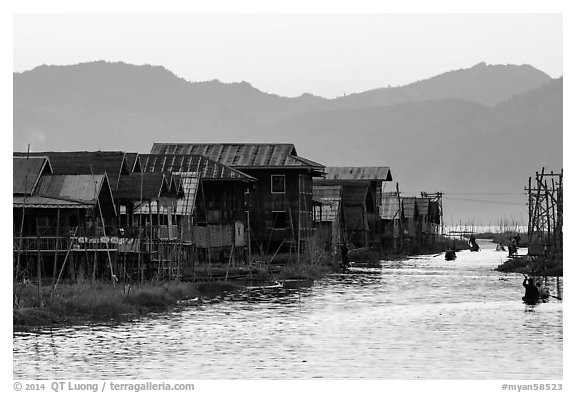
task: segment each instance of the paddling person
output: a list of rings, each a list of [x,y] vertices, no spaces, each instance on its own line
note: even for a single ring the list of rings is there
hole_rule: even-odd
[[[449,246],[446,252],[445,253],[445,259],[448,260],[452,260],[456,259],[456,250],[455,246]]]
[[[537,289],[538,288],[540,300],[547,301],[550,296],[550,292],[548,288],[546,287],[542,287],[542,284],[539,280],[536,284]]]
[[[479,249],[479,247],[477,243],[476,242],[476,237],[475,239],[474,235],[471,235],[469,239],[469,244],[470,246],[472,251],[478,251]]]
[[[516,241],[514,238],[510,238],[509,240],[509,244],[508,249],[510,259],[511,258],[516,255],[517,255],[517,248]]]
[[[525,294],[522,298],[523,301],[528,304],[535,304],[540,298],[540,293],[538,287],[534,284],[534,280],[524,275],[524,280],[522,284],[525,289]]]

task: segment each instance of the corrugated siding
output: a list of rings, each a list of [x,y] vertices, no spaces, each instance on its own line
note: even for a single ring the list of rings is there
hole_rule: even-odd
[[[354,184],[346,184],[342,186],[342,202],[344,206],[365,206],[366,197],[369,187],[369,182],[360,183]]]
[[[403,197],[401,198],[403,209],[405,219],[406,218],[414,218],[414,217],[416,213],[416,198],[414,197]]]
[[[251,181],[256,179],[230,167],[201,155],[173,155],[151,154],[144,154],[139,157],[143,172],[196,172],[201,174],[203,179],[220,180],[242,180]]]
[[[193,226],[192,235],[193,233],[193,241],[197,246],[201,248],[224,247],[230,247],[233,243],[234,237],[233,231],[234,229],[232,225],[212,225],[204,227]]]
[[[187,144],[189,143],[177,144],[154,143],[151,152],[153,154],[188,154],[201,155],[228,166],[235,167],[310,167],[323,168],[324,166],[309,160],[298,159],[296,150],[293,144]]]
[[[188,216],[193,214],[193,212],[197,195],[199,180],[199,174],[194,172],[180,172],[176,174],[180,179],[181,188],[180,192],[182,193],[181,198],[176,200],[176,205],[175,214]],[[140,206],[139,204],[135,204],[134,211],[135,214],[143,214],[148,215],[150,211],[149,208],[148,203],[144,203]],[[152,207],[151,212],[153,213],[157,212],[155,201],[150,204]],[[161,214],[165,214],[168,212],[161,205],[160,210]]]
[[[343,209],[344,221],[347,229],[350,230],[361,230],[359,231],[369,230],[368,224],[366,220],[365,213],[363,207],[359,206],[350,206]]]
[[[423,216],[427,216],[429,211],[430,199],[426,198],[417,198],[416,200],[418,215]]]
[[[315,199],[317,198],[328,203],[328,205],[324,204],[320,206],[315,207],[316,211],[315,220],[317,222],[333,222],[337,220],[340,210],[341,198],[342,190],[341,186],[319,186],[315,185],[313,189],[313,195]]]
[[[67,199],[86,203],[95,204],[101,189],[104,182],[105,175],[47,175],[41,177],[37,187],[36,194],[42,196],[53,198]]]
[[[397,219],[401,218],[400,211],[400,201],[396,193],[382,193],[382,204],[380,207],[380,218],[387,220]]]
[[[47,157],[13,157],[13,194],[24,194],[31,195],[45,167],[48,166],[48,171],[50,171]]]
[[[331,179],[338,180],[374,180],[391,181],[392,179],[391,173],[389,167],[326,167],[325,170],[327,180]]]

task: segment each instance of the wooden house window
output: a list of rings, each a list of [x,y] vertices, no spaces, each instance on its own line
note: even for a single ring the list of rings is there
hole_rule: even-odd
[[[274,193],[285,193],[285,175],[271,175],[271,192]]]
[[[288,218],[286,212],[287,211],[272,211],[272,228],[275,229],[286,229],[288,226]]]

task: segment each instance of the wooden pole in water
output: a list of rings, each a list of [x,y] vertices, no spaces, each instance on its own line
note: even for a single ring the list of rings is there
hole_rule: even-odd
[[[84,235],[84,265],[81,269],[83,275],[87,278],[88,274],[89,264],[88,241],[88,231],[86,219],[86,215],[87,211],[85,211],[84,216],[84,221],[83,225]],[[82,261],[79,263],[82,264]]]
[[[229,272],[230,265],[232,260],[234,249],[234,244],[231,245],[231,246],[229,258],[228,264],[225,277],[225,281],[227,281]]]
[[[139,282],[142,282],[144,274],[143,275],[142,256],[142,244],[141,246],[142,238],[142,228],[143,202],[143,185],[144,173],[140,173],[140,199],[139,208],[140,210],[138,216],[138,243],[137,247],[138,263],[137,271],[138,277]]]
[[[109,263],[110,272],[113,285],[114,287],[115,285],[115,276],[113,270],[112,262],[109,247],[109,242],[106,242],[106,250]],[[97,202],[101,220],[102,224],[103,232],[104,237],[108,239],[105,228],[105,223],[100,203],[98,198],[98,202]]]
[[[529,210],[528,225],[528,242],[530,246],[530,242],[532,233],[532,224],[533,208],[532,189],[531,184],[532,178],[530,175],[529,179],[528,192],[528,206]]]
[[[56,282],[54,283],[51,296],[50,305],[52,304],[52,298],[56,289],[60,279],[63,272],[69,255],[70,255],[72,247],[72,241],[70,241],[68,246],[66,255],[64,259],[63,264],[58,275]],[[78,227],[76,227],[74,231],[73,237],[75,237]]]
[[[552,179],[551,184],[552,189],[551,192],[551,199],[550,197],[551,202],[552,232],[552,236],[553,248],[556,258],[558,253],[556,232],[557,226],[556,214],[557,210],[557,195],[555,183],[554,179]]]
[[[15,271],[14,276],[14,281],[17,281],[20,268],[21,255],[23,250],[23,238],[24,220],[25,212],[26,200],[26,196],[25,194],[23,201],[22,216],[19,237],[19,244],[17,258],[17,262]]]
[[[549,192],[547,180],[546,179],[544,183],[546,210],[546,214],[547,234],[548,232],[547,239],[547,244],[550,244],[551,232],[551,224],[550,207],[549,198],[550,194]]]
[[[400,248],[402,248],[403,244],[403,233],[402,218],[401,214],[402,208],[402,203],[401,201],[398,182],[396,182],[396,189],[398,204],[398,240],[396,240],[400,242]]]
[[[297,217],[298,221],[297,244],[297,263],[299,266],[300,262],[300,245],[301,219],[301,188],[300,190],[301,184],[301,178],[299,174],[298,177],[298,213]]]
[[[94,254],[93,265],[92,278],[92,282],[94,283],[96,279],[97,261],[97,243],[92,243],[94,244],[94,248],[93,250]]]
[[[38,305],[39,309],[42,305],[41,286],[42,286],[41,279],[41,268],[40,241],[40,237],[39,224],[38,217],[36,217],[36,224],[37,246],[37,273],[38,289],[37,293]]]
[[[156,202],[157,230],[157,256],[158,261],[159,267],[158,265],[159,277],[163,275],[164,265],[164,252],[163,245],[160,240],[160,231],[161,227],[160,214],[160,199],[158,199],[154,202]]]
[[[54,263],[53,266],[53,275],[52,286],[54,287],[56,281],[57,263],[58,256],[59,240],[60,215],[60,210],[58,207],[57,212],[56,234],[55,245]]]
[[[27,188],[28,173],[26,171],[24,189],[23,203],[21,223],[20,229],[19,244],[16,268],[14,274],[14,280],[16,282],[20,267],[21,256],[23,247],[23,234],[25,211],[26,206]],[[30,144],[28,144],[28,148],[26,158],[28,164]]]
[[[249,205],[247,211],[246,209],[247,219],[247,229],[248,257],[248,264],[252,263],[251,262],[251,235],[250,218],[250,214]]]

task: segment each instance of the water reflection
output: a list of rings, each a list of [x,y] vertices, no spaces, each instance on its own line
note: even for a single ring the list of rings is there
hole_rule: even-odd
[[[562,379],[562,303],[555,300],[536,306],[528,312],[522,301],[522,277],[492,271],[500,263],[501,254],[485,248],[477,253],[460,252],[456,261],[445,261],[441,255],[385,263],[381,269],[359,269],[349,274],[335,274],[319,281],[309,288],[290,289],[278,288],[245,291],[212,301],[190,303],[173,311],[122,324],[102,324],[34,333],[23,333],[14,335],[14,378],[75,378],[79,379],[124,378],[230,379],[235,378],[315,378],[462,379]]]

